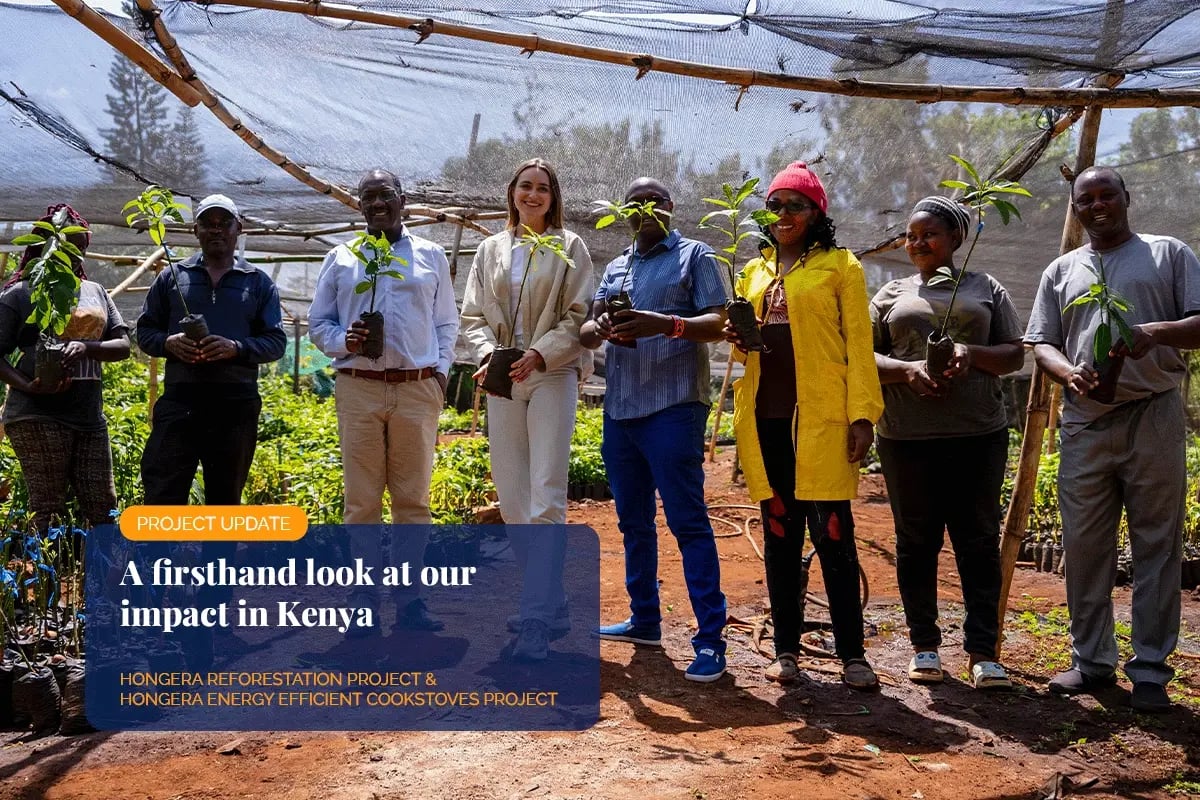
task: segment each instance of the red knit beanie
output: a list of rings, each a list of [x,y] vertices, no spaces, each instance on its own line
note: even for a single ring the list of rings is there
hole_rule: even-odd
[[[828,202],[825,190],[818,176],[808,168],[806,163],[802,161],[796,161],[777,174],[772,181],[767,192],[767,199],[779,189],[787,189],[796,191],[804,195],[812,201],[823,213],[827,212]]]

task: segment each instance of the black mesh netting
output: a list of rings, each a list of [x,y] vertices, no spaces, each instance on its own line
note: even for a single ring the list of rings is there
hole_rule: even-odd
[[[589,229],[591,200],[619,197],[632,177],[658,175],[674,187],[679,226],[689,233],[722,182],[762,176],[799,157],[819,163],[842,243],[860,251],[895,235],[913,202],[954,174],[951,151],[991,170],[1039,135],[1063,110],[874,100],[755,88],[652,72],[636,81],[634,69],[438,35],[418,44],[413,31],[281,13],[175,1],[161,4],[163,19],[202,80],[261,138],[322,179],[353,188],[362,169],[380,164],[401,174],[413,202],[497,209],[514,164],[536,154],[558,164],[574,229]],[[567,42],[725,66],[826,78],[1004,87],[1083,87],[1110,70],[1126,74],[1121,87],[1174,89],[1194,86],[1200,73],[1200,16],[1192,2],[956,1],[952,11],[939,3],[865,2],[627,0],[623,2],[409,2],[394,0],[357,6]],[[0,92],[6,117],[0,123],[0,223],[32,219],[51,201],[67,199],[93,222],[121,223],[120,207],[148,180],[163,182],[194,198],[218,190],[233,196],[254,223],[308,229],[355,219],[353,211],[291,178],[245,145],[202,107],[190,110],[56,7],[0,4]],[[1135,227],[1196,240],[1200,119],[1192,109],[1106,112],[1099,160],[1122,165],[1133,192]],[[1023,179],[1037,197],[1020,203],[1024,218],[1009,227],[989,224],[971,265],[997,274],[1026,313],[1039,270],[1057,253],[1066,197],[1057,164],[1073,161],[1072,133],[1053,142],[1041,162]],[[146,251],[145,241],[121,227],[99,229],[92,249],[111,253]],[[256,250],[320,254],[333,240],[274,237],[249,243]],[[866,259],[872,284],[909,267],[901,250]],[[313,264],[282,267],[286,293],[302,298],[316,275]],[[623,244],[620,236],[588,233],[588,240],[601,264]],[[450,243],[452,225],[422,228],[425,235]],[[145,35],[126,14],[109,17],[135,37]],[[96,267],[98,274],[119,279],[122,270]],[[481,237],[467,231],[467,249]]]

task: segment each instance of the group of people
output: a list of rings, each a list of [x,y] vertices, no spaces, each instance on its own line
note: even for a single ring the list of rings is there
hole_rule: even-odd
[[[915,271],[868,296],[863,269],[852,253],[838,245],[823,182],[803,161],[790,164],[771,180],[764,204],[774,215],[760,253],[730,287],[710,248],[673,228],[671,189],[653,177],[634,180],[624,197],[632,244],[607,265],[597,287],[584,240],[563,228],[563,197],[554,167],[534,158],[518,166],[507,188],[508,225],[477,249],[459,313],[443,248],[411,234],[403,223],[405,194],[393,173],[373,169],[359,183],[359,198],[369,234],[386,236],[404,279],[379,280],[370,300],[388,321],[381,358],[365,356],[367,296],[355,290],[367,276],[364,262],[344,244],[331,250],[322,267],[309,315],[311,341],[334,361],[347,524],[379,524],[386,488],[393,523],[426,523],[437,421],[460,328],[483,377],[496,349],[516,347],[511,396],[488,396],[489,443],[502,517],[508,525],[565,524],[569,449],[579,383],[591,372],[593,348],[606,349],[603,454],[623,538],[630,617],[597,629],[599,638],[661,647],[656,518],[658,498],[679,548],[696,628],[686,679],[709,683],[724,675],[726,608],[715,541],[704,498],[703,441],[710,400],[709,342],[727,340],[746,369],[734,386],[734,425],[748,493],[761,506],[766,576],[776,653],[764,676],[781,684],[799,679],[808,535],[820,563],[845,684],[874,691],[880,683],[866,657],[853,514],[860,462],[876,441],[895,521],[897,575],[913,652],[907,675],[918,683],[943,681],[937,590],[938,560],[947,533],[954,547],[966,614],[962,634],[971,684],[983,690],[1011,687],[998,652],[1000,494],[1009,447],[1000,377],[1021,368],[1027,344],[1048,376],[1066,387],[1059,480],[1074,665],[1049,683],[1055,693],[1090,692],[1114,684],[1117,662],[1112,607],[1119,516],[1126,511],[1134,560],[1132,702],[1141,711],[1164,711],[1179,623],[1179,579],[1185,478],[1180,349],[1200,346],[1200,262],[1178,239],[1132,233],[1124,181],[1112,168],[1088,168],[1072,184],[1071,205],[1089,241],[1046,267],[1026,330],[1003,286],[988,274],[959,271],[954,256],[971,229],[965,207],[936,195],[917,202],[908,219],[904,245]],[[200,253],[154,280],[136,330],[143,351],[167,358],[166,383],[142,461],[147,504],[185,504],[197,465],[203,465],[206,502],[238,503],[253,454],[258,411],[257,366],[281,357],[285,343],[276,288],[235,253],[241,222],[232,200],[215,194],[195,208]],[[115,505],[96,362],[128,357],[127,328],[99,285],[84,280],[77,313],[65,335],[73,377],[52,388],[33,380],[28,286],[20,269],[0,299],[0,352],[22,352],[14,367],[0,361],[0,377],[13,388],[4,415],[40,523],[63,511],[68,483],[93,524]],[[524,576],[518,613],[509,619],[514,658],[540,662],[571,621],[561,578],[566,541],[561,533],[512,528],[512,548]],[[1116,341],[1111,355],[1128,359],[1112,404],[1088,397],[1098,380],[1091,358],[1100,311],[1074,302],[1094,284],[1093,260],[1103,257],[1109,286],[1130,301],[1131,341]],[[731,291],[755,305],[765,347],[750,349],[724,314]],[[397,594],[397,626],[440,630],[417,593]],[[956,343],[946,370],[932,375],[925,361],[926,342],[937,328]],[[183,300],[208,317],[210,336],[193,342],[179,326]],[[419,561],[425,537],[393,537],[393,559]]]

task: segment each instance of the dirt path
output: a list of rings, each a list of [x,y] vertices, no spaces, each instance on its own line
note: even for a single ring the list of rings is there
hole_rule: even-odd
[[[26,740],[0,733],[0,798],[196,800],[335,798],[582,798],[707,800],[821,798],[1042,798],[1042,786],[1060,772],[1078,783],[1095,782],[1080,795],[1092,798],[1168,798],[1173,790],[1200,790],[1200,730],[1195,709],[1200,708],[1200,602],[1186,594],[1178,681],[1171,688],[1178,707],[1160,719],[1132,713],[1126,685],[1099,699],[1062,699],[1045,694],[1046,680],[1068,660],[1062,580],[1020,569],[1014,582],[1005,658],[1020,686],[1014,694],[984,695],[965,685],[957,586],[949,555],[943,556],[944,656],[951,678],[942,686],[923,689],[902,678],[909,655],[895,581],[890,512],[878,477],[866,481],[855,511],[860,553],[870,584],[868,654],[885,680],[883,692],[873,696],[844,689],[829,662],[811,662],[808,679],[785,692],[761,679],[766,659],[755,652],[748,627],[734,626],[729,633],[730,676],[711,686],[696,686],[681,679],[688,660],[691,622],[676,549],[665,532],[661,552],[664,651],[606,642],[602,647],[601,721],[581,733],[224,734],[122,733]],[[765,597],[761,561],[737,527],[750,511],[718,509],[731,523],[717,523],[724,584],[733,617],[747,622],[762,615]],[[611,502],[584,501],[571,507],[570,522],[590,524],[601,536],[602,613],[607,620],[626,616],[620,543]],[[713,506],[745,503],[744,490],[730,485],[730,454],[724,453],[710,471],[709,496]],[[1128,620],[1129,589],[1117,590],[1118,619]],[[238,738],[237,754],[219,755],[217,749]]]

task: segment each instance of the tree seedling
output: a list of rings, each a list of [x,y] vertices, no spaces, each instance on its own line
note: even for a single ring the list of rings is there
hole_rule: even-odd
[[[525,350],[515,347],[515,324],[516,320],[514,315],[514,327],[509,330],[505,345],[494,348],[488,360],[481,387],[490,394],[512,399],[512,379],[510,373],[513,364],[524,356]],[[565,243],[562,237],[555,234],[538,234],[527,226],[523,226],[525,233],[516,240],[518,244],[528,246],[528,254],[517,297],[516,308],[519,313],[524,288],[533,266],[535,255],[539,249],[547,251],[563,261],[571,269],[576,266],[565,250]]]
[[[1088,393],[1091,398],[1103,403],[1113,403],[1118,380],[1124,361],[1124,355],[1110,355],[1111,351],[1120,347],[1122,341],[1131,342],[1133,338],[1132,330],[1122,315],[1131,311],[1133,306],[1123,297],[1108,286],[1102,254],[1096,252],[1097,265],[1085,264],[1096,279],[1087,292],[1066,305],[1067,309],[1094,304],[1099,310],[1100,322],[1093,339],[1093,368],[1100,376],[1099,385]]]
[[[945,313],[936,332],[931,334],[927,342],[926,365],[928,374],[938,380],[942,379],[953,355],[954,343],[947,333],[956,296],[974,250],[984,226],[985,209],[991,205],[1000,216],[1006,226],[1014,216],[1020,218],[1020,210],[1003,195],[1032,196],[1030,192],[1015,181],[982,178],[975,166],[965,159],[954,155],[948,156],[969,176],[970,182],[953,179],[943,180],[939,186],[962,191],[961,201],[978,215],[974,236],[962,265],[956,273],[950,266],[939,267],[927,285],[936,286],[950,282],[953,288]]]
[[[179,324],[184,334],[194,343],[198,343],[210,334],[204,315],[191,313],[180,285],[171,247],[167,241],[166,225],[168,221],[184,224],[182,212],[186,207],[175,200],[173,192],[169,189],[152,183],[141,193],[125,205],[121,211],[126,214],[126,224],[132,228],[139,223],[145,224],[147,234],[155,245],[163,248],[165,256],[184,314]]]
[[[628,223],[632,232],[629,258],[625,275],[619,293],[606,298],[605,309],[611,319],[621,319],[617,315],[633,310],[633,304],[627,288],[632,277],[635,260],[637,254],[636,245],[637,235],[647,220],[653,219],[664,233],[670,233],[661,216],[670,217],[671,213],[665,209],[657,208],[655,201],[628,201],[620,204],[605,200],[594,201],[594,213],[603,214],[595,223],[595,229],[604,229],[619,219]],[[636,341],[621,341],[613,339],[611,343],[626,347],[636,347]]]
[[[704,202],[719,207],[700,218],[699,226],[716,230],[725,235],[730,243],[712,256],[726,267],[732,292],[736,280],[737,270],[736,266],[738,249],[742,241],[748,238],[760,241],[766,239],[759,229],[778,221],[778,215],[766,209],[758,209],[747,213],[742,205],[752,196],[759,182],[759,178],[751,178],[736,189],[728,183],[722,185],[722,198],[703,198]],[[763,351],[763,341],[755,309],[752,302],[735,294],[726,304],[727,316],[747,351]]]
[[[363,230],[346,246],[364,266],[365,279],[355,285],[355,293],[360,295],[370,290],[371,294],[368,311],[361,314],[360,319],[367,327],[368,331],[360,353],[373,361],[382,357],[384,342],[384,319],[382,313],[374,310],[378,279],[384,276],[403,280],[405,276],[390,267],[395,263],[408,266],[407,260],[393,254],[391,243],[383,232],[375,235]]]
[[[73,267],[73,260],[83,260],[82,251],[67,238],[72,235],[86,232],[86,228],[70,223],[68,210],[63,208],[54,213],[50,221],[35,221],[31,232],[14,238],[12,244],[19,246],[40,246],[41,250],[25,267],[23,274],[29,285],[32,310],[25,322],[35,326],[39,333],[35,356],[35,378],[44,386],[57,386],[64,378],[62,362],[64,344],[58,338],[64,333],[78,301],[78,293],[81,282]]]

